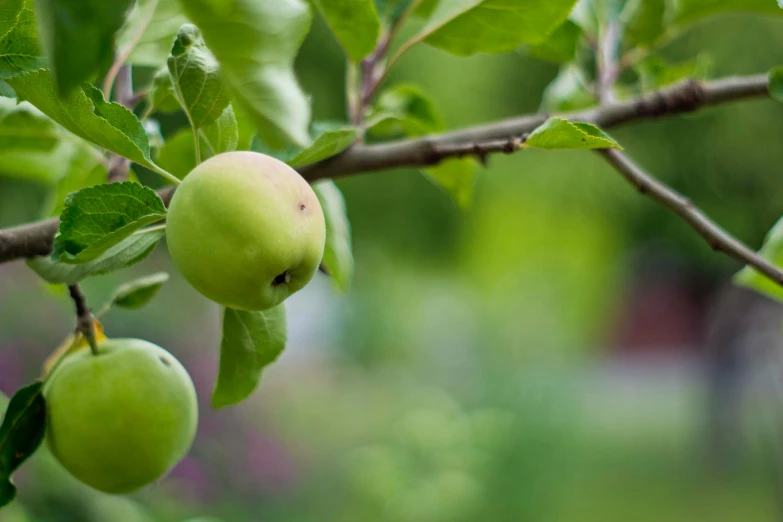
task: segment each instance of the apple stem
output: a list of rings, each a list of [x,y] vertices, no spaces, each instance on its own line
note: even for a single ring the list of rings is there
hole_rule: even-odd
[[[94,317],[86,302],[86,299],[78,284],[68,285],[70,295],[75,304],[77,317],[77,322],[76,333],[84,336],[89,345],[93,355],[99,355],[95,332]]]

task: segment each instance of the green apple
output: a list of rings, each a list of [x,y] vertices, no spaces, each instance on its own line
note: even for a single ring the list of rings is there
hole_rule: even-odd
[[[192,381],[183,366],[167,351],[151,343],[136,339],[109,339],[98,344],[99,355],[95,355],[87,348],[66,357],[49,379],[44,389],[48,412],[47,441],[53,454],[72,475],[93,488],[110,493],[126,493],[137,489],[159,478],[187,453],[195,436],[198,414],[196,395]]]
[[[325,221],[317,196],[307,182],[293,169],[279,160],[259,153],[242,151],[219,154],[205,161],[190,172],[174,194],[167,217],[167,241],[170,254],[175,264],[190,284],[207,297],[225,306],[247,310],[266,310],[279,304],[310,281],[322,260],[325,241]]]

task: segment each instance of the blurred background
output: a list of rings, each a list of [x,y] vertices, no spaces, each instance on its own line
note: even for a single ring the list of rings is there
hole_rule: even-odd
[[[0,513],[0,522],[61,521],[163,522],[168,521],[356,521],[456,522],[473,520],[554,522],[659,521],[783,521],[783,306],[729,284],[738,264],[710,250],[683,222],[632,189],[594,153],[529,151],[495,158],[478,175],[474,205],[465,212],[416,170],[400,170],[340,179],[352,225],[357,274],[350,294],[341,295],[323,275],[288,301],[289,345],[280,360],[266,370],[260,387],[245,403],[214,412],[208,404],[218,365],[219,309],[189,287],[173,269],[164,246],[133,269],[87,280],[82,286],[93,308],[99,308],[117,284],[154,271],[168,270],[173,276],[150,306],[140,311],[113,310],[103,320],[109,337],[143,337],[172,351],[194,376],[201,404],[199,432],[191,453],[161,482],[127,498],[107,496],[75,483],[43,449],[15,475],[20,499]],[[767,99],[731,104],[692,115],[612,129],[611,133],[639,163],[680,191],[754,249],[783,211],[782,161],[783,105]],[[395,68],[390,82],[416,83],[429,93],[449,129],[537,110],[559,67],[530,57],[526,52],[459,58],[419,45]],[[21,262],[0,265],[0,390],[8,395],[40,374],[40,364],[74,326],[72,304],[62,289],[45,285]],[[708,19],[666,47],[662,55],[674,61],[702,55],[711,59],[710,77],[763,72],[783,62],[783,21],[747,14]],[[312,94],[316,119],[344,120],[344,56],[326,27],[318,19],[296,64],[303,86]],[[13,164],[0,166],[0,227],[30,221],[48,214],[52,176],[16,176]]]

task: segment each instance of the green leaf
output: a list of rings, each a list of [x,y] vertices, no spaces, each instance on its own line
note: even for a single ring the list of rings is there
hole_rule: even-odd
[[[265,311],[245,311],[228,308],[224,310],[218,379],[212,397],[213,408],[219,408],[240,402],[249,396],[260,382],[262,370],[279,356],[284,348],[287,339],[285,310],[283,304]]]
[[[329,26],[346,52],[350,60],[358,63],[375,49],[380,29],[380,21],[373,0],[314,0]]]
[[[761,14],[780,15],[781,10],[777,3],[771,0],[678,0],[672,24],[681,25],[694,22],[701,18],[726,12],[739,11]]]
[[[251,143],[251,150],[272,156],[287,163],[293,167],[317,162],[338,154],[352,145],[361,134],[360,129],[340,123],[324,122],[314,122],[311,127],[311,134],[314,138],[310,146],[304,148],[292,146],[279,150],[272,149],[260,136],[255,136]]]
[[[25,0],[5,0],[1,6],[0,4],[0,38],[6,36],[14,27],[22,10],[25,6]]]
[[[111,247],[119,243],[144,226],[165,219],[166,209],[163,202],[154,190],[134,182],[125,182],[100,185],[83,189],[70,195],[66,200],[64,209],[60,216],[60,224],[58,233],[54,240],[52,260],[68,263],[83,263],[94,260]]]
[[[182,25],[189,22],[182,12],[178,0],[140,0],[130,13],[126,23],[118,36],[118,47],[124,50],[130,48],[132,50],[126,63],[155,67],[159,67],[165,63],[170,51],[172,43]]]
[[[768,89],[771,97],[778,101],[783,101],[783,65],[772,69],[768,72],[769,84]]]
[[[564,63],[573,61],[576,55],[577,45],[582,36],[582,28],[571,20],[567,20],[556,29],[542,42],[538,44],[530,46],[528,50],[531,55],[539,59],[557,63]]]
[[[412,2],[412,0],[373,0],[380,18],[385,22],[384,26],[390,26],[399,19],[399,18]],[[419,9],[425,4],[432,4],[433,0],[419,1]]]
[[[442,120],[430,98],[417,86],[409,84],[401,84],[386,89],[379,95],[368,118],[371,125],[369,132],[375,136],[384,137],[390,137],[402,135],[411,136],[420,136],[439,131],[443,128]]]
[[[69,94],[75,90],[84,82],[89,80],[100,71],[108,69],[114,59],[115,35],[123,25],[126,16],[134,0],[35,0],[39,34],[56,79],[59,94]]]
[[[0,95],[11,97],[16,97],[15,91],[3,80],[8,77],[24,71],[36,69],[44,65],[46,59],[42,58],[36,31],[36,22],[34,13],[31,9],[24,8],[19,11],[17,16],[11,25],[0,28],[3,35],[0,39]],[[9,16],[5,19],[7,23]]]
[[[302,0],[225,0],[219,3],[212,0],[181,0],[181,4],[189,17],[200,29],[208,46],[221,65],[223,76],[232,89],[233,97],[251,118],[266,141],[278,149],[290,141],[300,146],[307,146],[310,140],[307,131],[310,115],[310,104],[295,77],[293,69],[294,58],[309,29],[312,17],[307,4]]]
[[[16,150],[10,149],[0,150],[0,177],[27,181],[49,186],[57,182],[64,171],[63,166],[56,162],[63,153],[63,149],[58,146],[54,151],[46,152],[31,150]]]
[[[576,64],[567,64],[562,66],[558,74],[545,90],[542,97],[542,111],[563,112],[575,110],[591,106],[596,104],[596,98],[590,90],[581,70]]]
[[[74,153],[77,149],[85,151],[101,162],[103,160],[99,153],[90,145],[82,140],[60,139],[52,150],[26,149],[0,148],[0,177],[23,180],[41,184],[49,188],[53,187],[65,176],[70,172]]]
[[[634,68],[639,76],[643,91],[652,91],[685,79],[705,79],[712,63],[711,59],[706,53],[701,53],[694,59],[676,63],[670,63],[660,56],[652,55],[636,63]]]
[[[50,151],[56,146],[60,137],[57,126],[48,118],[30,104],[26,102],[18,103],[13,99],[5,98],[0,98],[0,149],[21,149],[43,151]]]
[[[615,141],[594,125],[582,122],[571,122],[565,119],[557,117],[551,117],[531,133],[525,142],[526,147],[545,149],[590,149],[609,148],[622,149]]]
[[[131,266],[141,261],[149,255],[163,236],[165,231],[156,227],[141,229],[118,244],[112,247],[94,260],[83,264],[69,264],[52,261],[50,257],[46,256],[37,257],[27,260],[28,266],[47,282],[55,284],[74,284],[90,276],[101,275]]]
[[[476,160],[472,158],[452,158],[444,161],[433,167],[428,168],[423,171],[426,177],[445,192],[451,196],[459,208],[463,210],[469,209],[473,202],[477,164]]]
[[[187,23],[181,28],[172,48],[168,61],[168,68],[171,74],[174,88],[190,121],[192,127],[196,130],[215,121],[230,104],[230,96],[222,78],[219,65],[205,44],[200,32],[196,26]]]
[[[441,130],[443,126],[442,121],[430,98],[414,85],[397,85],[381,93],[368,119],[372,125],[369,130],[373,135],[390,137],[396,135],[417,136],[429,134]],[[445,160],[436,166],[421,170],[423,174],[438,187],[451,196],[461,209],[468,209],[472,203],[477,162],[470,158]]]
[[[168,113],[172,113],[182,109],[182,107],[175,92],[170,72],[167,67],[158,71],[153,78],[153,81],[147,96],[147,100],[148,106],[147,111],[151,114],[157,112]]]
[[[46,404],[43,395],[41,382],[36,382],[17,391],[11,399],[5,412],[0,430],[0,508],[11,502],[16,497],[16,488],[10,480],[13,472],[28,458],[35,452],[44,439],[46,423]]]
[[[284,162],[288,162],[303,150],[303,147],[294,146],[290,146],[280,149],[273,149],[266,143],[262,137],[258,135],[254,135],[251,141],[250,150],[252,151],[271,156]]]
[[[231,104],[216,121],[199,130],[200,140],[200,151],[203,160],[220,153],[237,150],[238,144],[238,132],[235,114]],[[182,180],[196,165],[192,131],[188,128],[183,128],[167,139],[156,158],[156,162]]]
[[[361,134],[361,130],[354,127],[346,127],[339,129],[330,129],[323,132],[313,141],[311,145],[304,149],[293,157],[287,163],[294,167],[317,162],[335,155],[343,151],[353,144]]]
[[[433,12],[435,8],[439,2],[439,0],[421,0],[415,9],[413,15],[420,18],[427,19],[431,17]]]
[[[213,122],[205,126],[199,131],[202,145],[201,150],[202,158],[205,159],[218,154],[237,150],[239,136],[237,122],[232,106],[229,104],[220,116]]]
[[[345,201],[341,192],[332,180],[321,180],[312,185],[321,205],[324,215],[326,226],[326,241],[323,259],[323,264],[326,268],[327,272],[333,279],[341,291],[345,292],[349,290],[353,276],[354,268],[354,261],[351,243],[351,230],[346,211]]]
[[[117,306],[128,309],[137,309],[142,307],[152,300],[157,294],[161,288],[169,279],[169,274],[165,272],[160,272],[133,280],[118,287],[115,291],[109,306]]]
[[[481,52],[492,53],[501,53],[510,51],[524,43],[533,44],[543,42],[550,33],[566,20],[576,0],[441,0],[434,9],[425,27],[416,39],[456,55],[465,56]]]
[[[150,158],[148,136],[141,123],[133,113],[120,104],[106,102],[98,89],[88,83],[61,100],[55,93],[52,76],[48,70],[41,69],[20,74],[7,79],[8,83],[15,89],[19,97],[28,101],[52,119],[76,135],[106,149],[160,173],[160,169]]]
[[[624,44],[629,47],[648,47],[655,43],[664,33],[666,28],[665,21],[667,6],[666,0],[630,0],[623,10],[622,17],[625,23],[625,29]]]
[[[159,151],[156,160],[160,165],[181,180],[196,166],[193,135],[191,128],[185,127],[176,132],[173,136],[168,137],[164,145]],[[201,147],[206,150],[201,151],[204,156],[208,149]]]
[[[748,288],[779,302],[783,302],[783,287],[763,274],[759,272],[754,268],[746,266],[737,273],[733,279],[734,284],[743,287]],[[767,234],[761,248],[758,253],[761,257],[779,267],[783,267],[783,218],[780,218]]]
[[[590,0],[589,2],[585,2],[591,7],[600,25],[604,25],[611,20],[617,20],[621,15],[623,9],[628,0]]]
[[[59,216],[63,209],[68,195],[84,188],[107,182],[108,171],[107,166],[100,154],[88,144],[82,141],[81,143],[65,142],[69,150],[56,160],[64,166],[64,170],[51,191],[47,202],[44,206],[43,215],[47,217],[52,216]]]

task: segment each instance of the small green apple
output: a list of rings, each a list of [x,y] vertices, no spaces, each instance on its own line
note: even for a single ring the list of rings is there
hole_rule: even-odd
[[[322,260],[325,241],[325,221],[319,201],[309,184],[293,169],[279,160],[259,153],[241,151],[220,154],[205,161],[190,172],[174,194],[167,217],[167,241],[170,254],[175,264],[190,284],[207,297],[225,306],[247,310],[266,310],[279,304],[310,281]]]
[[[99,354],[95,355],[87,348],[66,357],[49,379],[44,389],[48,412],[47,441],[52,452],[68,471],[81,481],[94,488],[109,493],[126,493],[137,489],[159,478],[187,453],[195,436],[198,412],[195,388],[186,370],[169,352],[151,343],[136,339],[109,339],[98,344]]]

